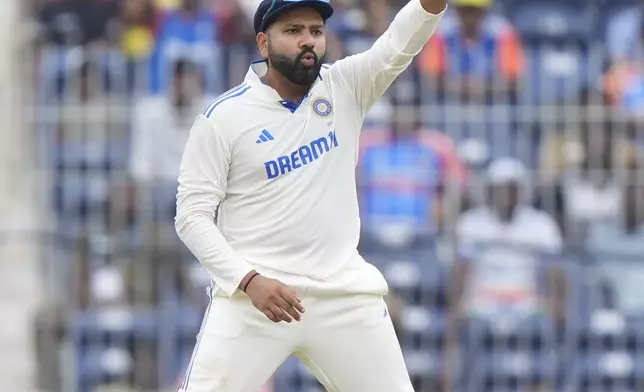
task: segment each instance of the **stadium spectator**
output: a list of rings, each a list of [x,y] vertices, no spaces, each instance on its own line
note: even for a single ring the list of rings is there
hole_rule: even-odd
[[[154,32],[156,20],[156,11],[153,3],[149,0],[126,0],[122,2],[121,13],[121,23],[123,24],[122,41],[122,50],[125,57],[131,61],[139,61],[147,58],[153,49],[154,45]]]
[[[99,1],[95,0],[45,0],[39,9],[37,18],[39,23],[41,43],[68,47],[87,44],[107,40],[109,35],[114,32],[111,27],[117,16],[117,0],[111,0]]]
[[[439,29],[426,46],[419,58],[419,67],[422,73],[434,80],[440,96],[450,100],[454,99],[480,103],[502,102],[515,101],[517,84],[524,70],[524,56],[520,39],[511,24],[501,15],[490,10],[493,0],[454,0],[451,11],[447,13]]]
[[[255,36],[252,27],[252,18],[249,18],[238,1],[234,0],[218,1],[216,10],[217,16],[221,24],[221,35],[220,42],[225,45],[243,44],[250,45],[254,48],[255,42]]]
[[[417,116],[400,108],[392,120],[392,129],[383,131],[376,129],[365,130],[361,137],[361,150],[357,168],[363,221],[367,238],[378,238],[382,241],[410,241],[433,236],[440,228],[445,192],[450,185],[460,186],[464,184],[466,177],[465,168],[458,158],[451,140],[439,132],[422,129]]]
[[[615,14],[608,21],[606,40],[610,62],[610,68],[606,74],[605,83],[613,103],[640,117],[644,116],[644,70],[641,65],[644,58],[644,52],[643,48],[644,40],[644,25],[642,17],[644,9],[644,0]]]
[[[359,0],[355,1],[339,2],[336,7],[334,18],[330,19],[327,31],[332,33],[332,40],[326,44],[332,46],[327,49],[334,58],[338,58],[362,52],[370,47],[375,41],[387,28],[391,19],[392,8],[387,0]]]
[[[177,60],[185,58],[197,64],[204,78],[204,85],[206,89],[214,93],[223,89],[217,70],[221,68],[221,54],[219,30],[220,26],[212,10],[201,5],[201,0],[182,0],[179,8],[165,12],[159,20],[156,35],[156,45],[150,61],[151,69],[151,93],[162,93],[167,90],[172,82],[172,66]]]
[[[172,88],[166,95],[151,95],[138,100],[133,111],[132,128],[132,149],[130,159],[131,173],[143,194],[143,198],[149,202],[148,206],[155,206],[157,218],[169,221],[173,219],[178,174],[184,145],[196,113],[200,112],[207,102],[203,86],[203,79],[197,65],[193,62],[185,59],[180,59],[173,64]]]
[[[501,158],[491,162],[486,179],[486,204],[465,212],[458,220],[456,231],[460,261],[454,266],[452,279],[451,318],[452,322],[463,316],[483,319],[493,324],[513,324],[540,313],[543,309],[556,318],[564,318],[563,280],[555,267],[544,268],[542,256],[554,258],[562,251],[562,237],[555,221],[550,215],[529,205],[528,171],[519,161],[508,158]],[[548,269],[548,281],[554,285],[544,290],[539,289],[539,275],[544,269]]]
[[[610,108],[610,99],[607,94],[591,89],[583,89],[578,100],[578,117],[572,117],[565,127],[547,134],[541,148],[540,173],[542,182],[541,197],[541,206],[557,215],[567,236],[573,244],[582,240],[589,224],[606,219],[615,218],[618,213],[621,196],[620,186],[617,181],[621,171],[637,162],[638,156],[634,141],[636,128],[628,118],[621,117]]]
[[[604,85],[610,98],[610,103],[641,120],[644,119],[644,69],[641,62],[637,61],[622,61],[614,64],[609,68],[604,77]]]
[[[627,184],[624,189],[619,218],[598,223],[591,228],[585,247],[598,263],[599,269],[607,279],[612,289],[611,304],[625,314],[635,316],[641,316],[644,311],[644,292],[642,284],[644,277],[644,266],[640,258],[644,253],[644,185],[641,174],[631,175]]]
[[[121,3],[121,13],[120,17],[121,29],[121,48],[122,54],[125,59],[127,70],[127,84],[128,92],[143,92],[148,91],[148,82],[146,78],[148,74],[148,59],[154,48],[155,40],[154,34],[156,26],[157,12],[151,0],[126,0]]]

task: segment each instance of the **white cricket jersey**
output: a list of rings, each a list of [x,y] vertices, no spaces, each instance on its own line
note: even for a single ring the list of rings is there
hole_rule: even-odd
[[[318,79],[299,104],[283,101],[275,90],[259,80],[268,70],[265,62],[253,63],[243,83],[209,104],[194,123],[183,155],[179,178],[176,225],[178,235],[205,267],[222,295],[232,296],[244,276],[253,269],[299,290],[336,294],[356,292],[386,294],[388,285],[377,269],[363,260],[357,252],[360,227],[355,171],[358,153],[358,140],[364,115],[419,52],[434,31],[441,16],[427,13],[418,0],[413,0],[399,12],[389,28],[368,51],[339,61],[330,66],[324,65]]]

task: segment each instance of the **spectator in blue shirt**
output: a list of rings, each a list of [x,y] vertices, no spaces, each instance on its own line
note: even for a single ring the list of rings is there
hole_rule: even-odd
[[[361,137],[361,154],[357,168],[363,221],[367,237],[376,238],[380,241],[412,242],[416,239],[429,237],[437,233],[444,210],[443,199],[446,194],[445,189],[448,184],[457,183],[459,188],[467,181],[466,169],[457,157],[452,140],[438,132],[424,129],[418,120],[419,116],[407,111],[413,106],[401,106],[395,111],[391,129],[383,130],[365,130]]]
[[[160,93],[169,88],[172,78],[172,64],[181,58],[188,59],[198,64],[201,72],[205,79],[206,90],[215,92],[221,90],[218,68],[221,64],[219,41],[219,25],[212,11],[200,5],[200,0],[182,0],[180,8],[169,12],[162,16],[157,29],[156,46],[151,59],[151,89],[153,93]]]

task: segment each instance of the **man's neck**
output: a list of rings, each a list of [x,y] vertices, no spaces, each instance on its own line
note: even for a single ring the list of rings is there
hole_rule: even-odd
[[[265,76],[261,78],[262,82],[276,90],[279,95],[282,99],[291,101],[292,102],[300,102],[310,89],[310,86],[303,86],[294,84],[272,68],[269,68]]]
[[[516,214],[518,207],[518,205],[516,205],[510,208],[506,209],[504,209],[496,208],[496,212],[497,216],[501,222],[508,223],[512,222]]]
[[[175,109],[175,110],[180,111],[186,108],[190,105],[190,100],[186,98],[182,97],[174,97],[172,102]]]

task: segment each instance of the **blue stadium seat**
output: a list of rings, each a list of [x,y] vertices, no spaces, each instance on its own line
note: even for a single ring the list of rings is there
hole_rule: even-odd
[[[541,316],[533,316],[518,324],[504,327],[495,326],[488,321],[479,319],[469,319],[460,332],[465,367],[463,383],[467,386],[478,385],[486,385],[484,389],[496,391],[499,387],[538,382],[546,382],[554,385],[559,379],[564,367],[554,364],[561,362],[562,357],[557,349],[557,336],[552,320]]]
[[[408,302],[442,310],[446,305],[446,280],[447,276],[446,269],[438,257],[434,249],[423,251],[401,252],[384,262],[379,262],[378,266],[387,280],[392,291],[403,297]]]
[[[119,340],[133,338],[138,341],[156,339],[158,334],[158,319],[154,311],[147,309],[103,308],[78,312],[74,316],[71,327],[72,335],[75,341],[79,342],[83,342],[85,346],[90,346],[94,345],[103,346],[108,339],[114,339]]]
[[[492,390],[497,391],[499,387],[518,385],[525,387],[540,383],[551,385],[556,385],[560,366],[560,362],[554,352],[550,351],[537,352],[533,353],[498,349],[487,353],[482,353],[471,359],[475,362],[471,369],[470,376],[474,385],[479,385],[485,390]]]
[[[621,351],[606,352],[586,355],[580,359],[578,373],[576,378],[578,381],[577,390],[588,390],[589,386],[596,387],[602,387],[602,390],[613,390],[617,391],[626,390],[636,390],[637,383],[641,381],[642,374],[644,374],[644,357],[635,355]]]
[[[491,322],[487,320],[470,318],[461,331],[470,349],[478,351],[492,351],[498,347],[503,347],[509,350],[520,351],[546,351],[556,345],[556,331],[554,323],[550,318],[536,315],[514,324],[509,324],[506,326],[495,325]]]
[[[426,385],[436,381],[443,377],[445,365],[441,350],[422,349],[407,347],[403,347],[403,352],[404,358],[409,375],[414,383],[422,385]]]
[[[158,327],[159,323],[154,312],[146,309],[103,308],[79,312],[74,316],[70,327],[70,331],[77,365],[77,376],[78,390],[84,392],[93,390],[93,386],[100,382],[122,380],[130,375],[133,365],[132,353],[141,345],[150,345],[154,346],[159,335]]]
[[[580,353],[587,354],[601,353],[616,350],[635,354],[639,351],[644,350],[644,332],[641,327],[641,323],[633,323],[617,312],[606,310],[600,310],[594,312],[586,322],[579,326],[576,334],[577,342],[577,348]]]
[[[127,379],[131,373],[133,365],[133,359],[130,354],[126,349],[113,347],[97,347],[92,349],[88,350],[78,357],[77,364],[77,374],[79,375],[77,388],[81,391],[92,391],[94,385],[107,381],[113,382]]]
[[[447,319],[445,313],[433,311],[424,306],[409,306],[401,311],[401,325],[403,329],[401,340],[408,346],[417,349],[430,349],[440,351],[444,347],[446,335],[446,325]]]

